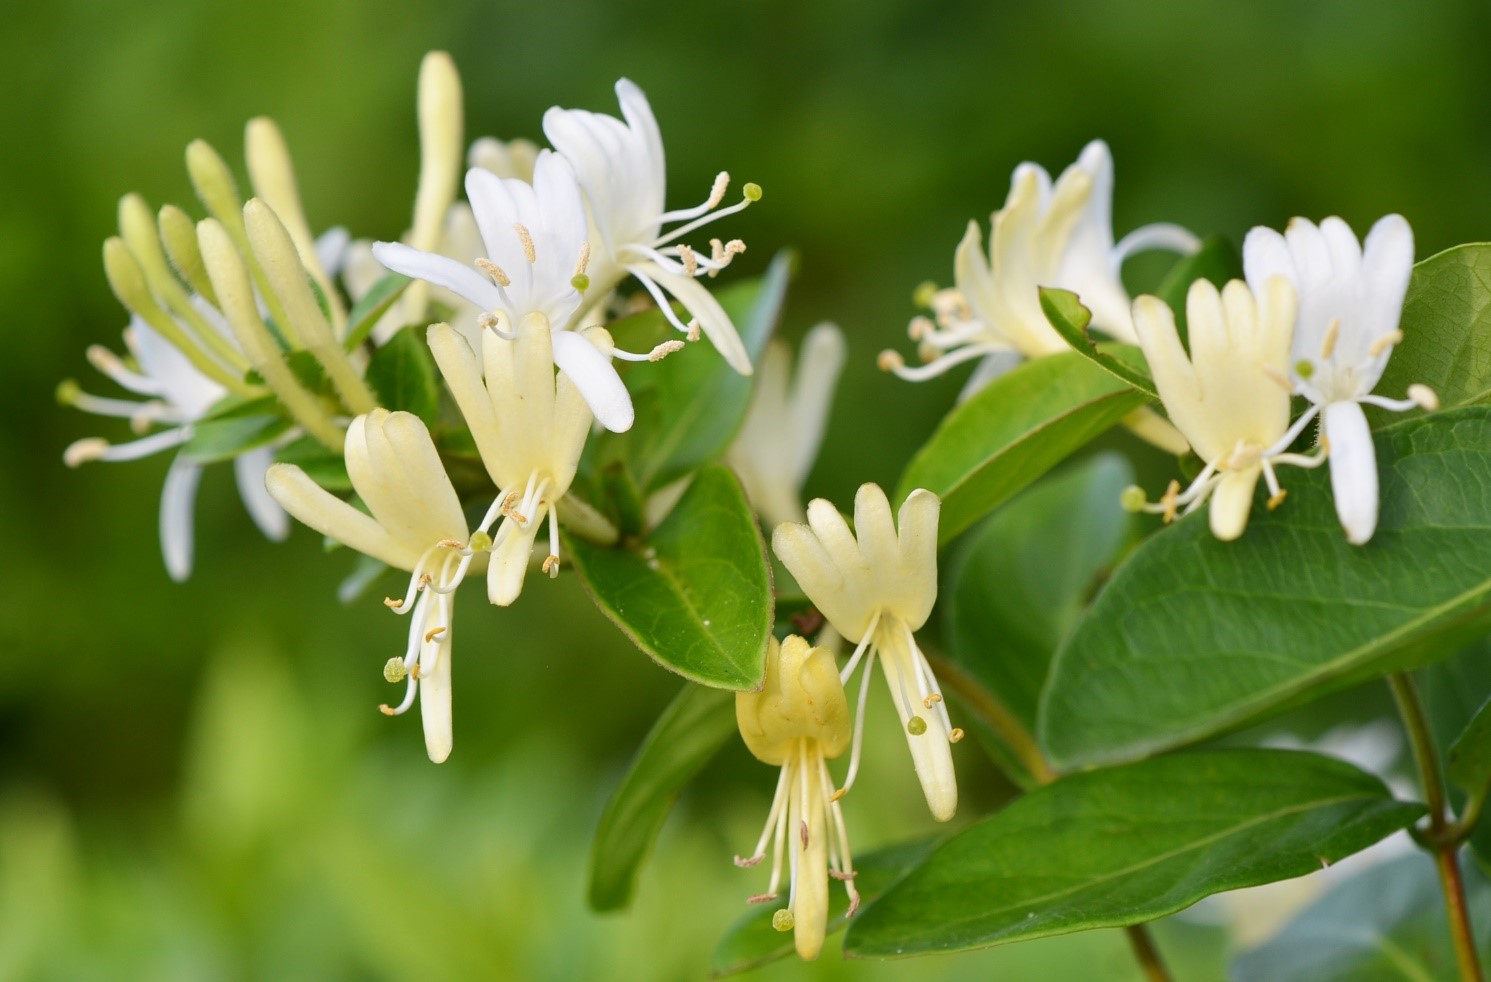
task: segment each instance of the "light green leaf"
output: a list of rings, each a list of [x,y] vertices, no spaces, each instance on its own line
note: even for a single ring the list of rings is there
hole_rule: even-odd
[[[589,901],[593,909],[604,912],[623,908],[630,904],[638,873],[682,789],[694,778],[736,731],[733,696],[727,692],[686,683],[646,736],[620,785],[610,798],[601,817],[593,842],[590,868]]]
[[[1485,631],[1491,597],[1491,409],[1467,408],[1404,422],[1375,434],[1382,493],[1377,535],[1364,547],[1349,546],[1335,516],[1326,468],[1286,474],[1289,499],[1273,513],[1257,501],[1245,536],[1231,543],[1214,540],[1203,509],[1150,538],[1119,568],[1057,654],[1041,710],[1040,737],[1059,771],[1132,758],[1192,741],[1361,679],[1447,656]]]
[[[764,673],[764,659],[773,616],[771,581],[761,534],[738,480],[726,467],[702,467],[668,518],[643,542],[629,542],[612,549],[569,536],[568,550],[595,604],[639,647],[666,668],[703,685],[742,691],[760,686]]]
[[[413,280],[400,274],[389,273],[377,281],[372,287],[353,307],[348,316],[347,330],[343,343],[346,350],[352,351],[366,341],[376,324]]]
[[[428,425],[433,426],[438,419],[440,391],[437,370],[427,344],[423,328],[409,327],[400,330],[374,352],[369,361],[366,378],[384,409],[408,411],[419,417]]]
[[[271,443],[290,429],[292,422],[279,415],[228,415],[222,417],[203,420],[193,425],[191,435],[180,452],[195,463],[206,464],[233,459],[243,453]]]
[[[1070,776],[1034,791],[953,837],[856,919],[845,942],[846,954],[877,957],[969,949],[1090,929],[1138,924],[1181,910],[1210,894],[1299,876],[1365,848],[1423,814],[1422,805],[1395,801],[1380,780],[1334,758],[1283,750],[1240,750],[1181,754]]]
[[[1154,293],[1173,310],[1178,333],[1184,342],[1188,336],[1185,302],[1190,286],[1197,280],[1205,278],[1220,289],[1230,280],[1243,278],[1243,267],[1236,249],[1229,240],[1220,236],[1209,236],[1203,241],[1200,249],[1194,254],[1180,258],[1171,269]]]
[[[1431,982],[1456,977],[1456,957],[1451,943],[1441,890],[1432,860],[1425,854],[1399,857],[1341,882],[1288,923],[1281,932],[1262,945],[1244,953],[1233,962],[1232,978],[1276,982]],[[1468,905],[1479,948],[1484,951],[1491,942],[1491,886],[1477,870],[1462,861]]]
[[[793,933],[776,931],[771,925],[772,915],[782,904],[761,904],[737,920],[719,941],[711,957],[711,974],[717,977],[740,973],[794,955]],[[896,844],[856,858],[854,883],[861,896],[862,906],[875,900],[908,872],[922,863],[935,847],[937,839],[926,839]],[[829,919],[827,929],[830,935],[842,929],[847,922],[848,893],[838,888],[831,890]],[[759,875],[758,867],[746,875]]]
[[[1127,360],[1116,356],[1112,350],[1115,346],[1105,345],[1100,348],[1093,340],[1087,330],[1091,320],[1091,313],[1072,291],[1041,287],[1040,292],[1041,307],[1051,325],[1074,350],[1104,370],[1155,400],[1159,397],[1156,388],[1146,369],[1142,370],[1127,362],[1142,362],[1142,356],[1133,346],[1126,346]]]
[[[939,537],[945,543],[1147,401],[1145,395],[1096,366],[1074,351],[1029,360],[989,384],[957,407],[945,419],[912,460],[899,483],[895,500],[903,500],[913,489],[926,488],[942,497]]]
[[[1418,263],[1413,270],[1400,323],[1405,340],[1396,346],[1375,392],[1401,399],[1410,384],[1423,383],[1435,390],[1445,408],[1491,400],[1491,244],[1470,244],[1454,247]]]
[[[952,657],[1029,731],[1034,731],[1040,694],[1056,647],[1082,609],[1099,575],[1114,564],[1133,532],[1132,518],[1119,504],[1120,492],[1134,480],[1125,458],[1109,453],[1078,463],[1023,492],[970,532],[957,552],[944,578],[944,623]],[[1032,778],[992,731],[970,716],[976,735],[994,747],[1007,772],[1029,786]]]

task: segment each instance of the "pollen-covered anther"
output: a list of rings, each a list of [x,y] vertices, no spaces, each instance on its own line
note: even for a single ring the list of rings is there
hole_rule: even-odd
[[[1171,480],[1161,500],[1163,521],[1167,524],[1173,523],[1176,519],[1178,512],[1178,499],[1181,488],[1179,480]]]
[[[686,346],[685,342],[675,339],[671,339],[655,346],[648,354],[648,361],[655,362],[662,360],[666,356],[682,349]]]
[[[536,250],[532,236],[528,228],[522,223],[514,223],[513,228],[521,243],[525,258],[530,264],[536,263]]]
[[[935,705],[943,701],[941,694],[934,691],[923,699],[924,708],[931,709]]]
[[[397,710],[386,704],[380,704],[378,708],[381,713],[390,717],[398,715]]]
[[[892,372],[899,368],[904,367],[904,359],[898,352],[888,349],[881,352],[877,358],[877,367],[881,370],[887,372]]]
[[[414,680],[418,681],[421,677],[422,672],[420,662],[416,662],[411,666],[410,675]]]
[[[679,257],[683,265],[685,274],[690,277],[696,277],[698,273],[699,267],[698,261],[693,250],[688,246],[684,244],[680,244],[677,248]]]
[[[479,257],[474,260],[474,265],[490,276],[499,286],[506,287],[511,286],[511,279],[500,266],[486,258]],[[489,314],[484,314],[482,320],[491,319],[495,325],[495,319]],[[493,326],[492,324],[482,323],[483,327]]]
[[[383,670],[383,676],[388,683],[393,684],[404,681],[408,674],[408,668],[401,657],[392,657],[386,663]]]
[[[918,345],[917,352],[919,358],[925,365],[935,361],[943,355],[943,352],[930,342],[923,342]]]
[[[107,440],[95,437],[77,440],[66,448],[63,455],[64,464],[71,468],[75,468],[84,463],[101,459],[108,450],[110,445]]]
[[[1321,352],[1321,360],[1326,361],[1330,360],[1334,352],[1340,333],[1340,318],[1333,318],[1328,326],[1322,341]]]
[[[686,336],[687,341],[691,342],[695,342],[699,341],[702,335],[702,329],[697,320],[691,320],[688,329]]]
[[[733,861],[736,866],[740,868],[751,868],[759,864],[764,858],[764,853],[748,857],[734,856]]]
[[[585,277],[588,285],[587,270],[591,255],[591,249],[588,241],[583,241],[580,246],[578,258],[574,271],[574,277]]]
[[[830,869],[828,875],[834,879],[843,882],[852,881],[857,876],[857,872],[853,870],[845,871]]]
[[[730,174],[726,171],[721,171],[714,180],[706,204],[706,210],[711,210],[716,207],[722,202],[727,191],[730,180]]]
[[[760,904],[774,901],[778,899],[778,895],[774,893],[763,893],[748,897],[746,902],[749,904]]]
[[[830,798],[830,802],[836,802],[843,798],[847,793],[849,789],[846,787],[841,787],[834,791]]]
[[[1370,345],[1368,352],[1370,357],[1376,358],[1382,355],[1388,348],[1401,342],[1404,337],[1403,332],[1395,330],[1378,338]]]
[[[464,548],[464,544],[460,541],[452,538],[446,538],[439,541],[437,545],[445,548],[460,549]]]
[[[1287,376],[1276,367],[1272,365],[1264,365],[1262,368],[1263,373],[1269,380],[1274,382],[1286,391],[1293,392],[1293,386]],[[1301,377],[1307,377],[1307,373],[1301,373]],[[1308,365],[1308,362],[1301,363]]]
[[[930,318],[920,315],[912,318],[908,326],[907,333],[911,341],[920,342],[935,334],[935,326]]]
[[[544,560],[542,566],[542,571],[550,576],[551,579],[558,577],[560,569],[560,558],[556,555],[550,554]]]
[[[1440,401],[1435,391],[1429,386],[1419,383],[1409,385],[1407,391],[1408,397],[1424,409],[1431,412],[1436,411],[1440,408]]]
[[[957,743],[962,741],[965,736],[965,731],[960,727],[954,727],[949,733],[949,743]]]
[[[427,643],[434,640],[444,634],[447,629],[444,625],[428,630],[424,635],[424,641]]]
[[[402,607],[405,601],[402,598],[385,597],[383,602],[386,607],[396,610]]]
[[[1267,508],[1271,511],[1279,507],[1285,500],[1288,494],[1287,489],[1280,489],[1278,492],[1270,497],[1267,502]]]

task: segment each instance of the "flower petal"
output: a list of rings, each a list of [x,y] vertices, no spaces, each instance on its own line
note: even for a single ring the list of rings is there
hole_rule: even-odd
[[[485,310],[505,309],[507,305],[505,296],[497,286],[474,269],[448,257],[419,251],[400,243],[378,242],[371,247],[374,255],[387,269],[445,288]]]
[[[1209,507],[1210,527],[1216,538],[1223,541],[1236,540],[1244,531],[1250,514],[1256,485],[1261,472],[1261,466],[1248,469],[1228,472],[1223,474],[1212,496]]]
[[[1329,447],[1329,461],[1332,489],[1338,516],[1347,534],[1348,541],[1356,545],[1366,544],[1374,534],[1378,516],[1379,490],[1374,443],[1364,414],[1358,402],[1333,402],[1324,408],[1322,416],[1322,430]]]
[[[743,375],[752,375],[752,368],[749,355],[728,315],[709,291],[692,277],[671,273],[654,263],[640,265],[642,272],[679,300],[730,366]]]
[[[445,630],[435,638],[424,643],[421,651],[419,689],[418,694],[427,753],[431,761],[438,764],[447,760],[453,746],[451,660],[453,648],[452,625],[447,618]],[[442,602],[448,604],[454,598],[436,597],[430,602]]]
[[[290,464],[277,463],[270,466],[265,477],[266,489],[278,504],[305,525],[356,550],[397,568],[411,572],[420,554],[399,542],[371,517],[321,488],[298,467]]]
[[[512,518],[505,520],[502,527],[506,533],[492,550],[488,571],[488,595],[491,603],[501,606],[507,606],[513,603],[520,595],[533,550],[533,545],[541,524],[541,516],[529,516],[529,521],[526,528],[518,525]]]
[[[265,536],[275,542],[283,541],[288,535],[289,525],[288,516],[270,496],[265,486],[265,475],[274,458],[274,447],[262,447],[242,453],[234,461],[236,483],[242,500],[252,519]]]
[[[626,432],[634,423],[634,412],[631,398],[611,361],[582,336],[570,331],[559,331],[552,334],[552,349],[555,364],[574,384],[597,420],[611,432]]]
[[[189,578],[193,567],[194,539],[194,502],[202,471],[202,467],[177,454],[168,470],[162,492],[159,521],[162,553],[169,576],[175,581],[182,582]]]

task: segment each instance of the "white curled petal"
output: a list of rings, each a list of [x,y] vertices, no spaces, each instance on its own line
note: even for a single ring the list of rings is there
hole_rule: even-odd
[[[634,411],[630,396],[611,361],[582,336],[570,331],[557,331],[552,336],[553,356],[555,364],[574,384],[597,420],[607,429],[616,432],[626,432],[634,423]]]
[[[1244,240],[1243,255],[1246,281],[1255,294],[1262,295],[1266,283],[1275,276],[1283,276],[1298,285],[1293,260],[1283,236],[1273,229],[1260,226],[1250,230]]]
[[[189,578],[193,564],[194,540],[193,517],[195,497],[203,468],[179,454],[171,464],[164,483],[160,507],[160,537],[163,556],[168,573],[173,580],[181,582]]]
[[[427,753],[431,761],[438,764],[447,760],[453,746],[451,663],[452,650],[451,625],[447,624],[445,629],[440,635],[423,645],[418,694]],[[435,664],[426,669],[432,659]]]
[[[1374,337],[1390,333],[1397,327],[1413,265],[1414,243],[1412,231],[1407,221],[1400,215],[1392,214],[1380,219],[1369,232],[1364,244],[1362,257],[1363,311],[1381,319],[1373,325]]]
[[[273,500],[265,486],[265,475],[274,458],[274,448],[262,447],[241,454],[234,461],[235,477],[240,496],[251,518],[266,537],[273,541],[282,541],[288,536],[289,528],[288,514]]]
[[[400,243],[377,242],[372,247],[373,255],[388,269],[447,289],[485,310],[492,310],[507,307],[505,297],[496,285],[486,279],[476,270],[448,257],[419,251]]]
[[[1323,411],[1323,433],[1328,443],[1331,481],[1336,510],[1349,542],[1356,545],[1366,544],[1374,534],[1378,516],[1379,491],[1375,449],[1365,415],[1357,402],[1338,402],[1327,405]]]
[[[652,279],[681,302],[728,364],[743,376],[753,374],[749,355],[728,315],[707,289],[691,277],[667,272],[655,264],[648,264],[642,268],[644,275]]]

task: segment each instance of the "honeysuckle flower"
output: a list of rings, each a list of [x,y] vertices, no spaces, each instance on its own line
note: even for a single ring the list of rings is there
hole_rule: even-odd
[[[760,364],[750,406],[741,429],[727,453],[727,460],[740,478],[750,501],[769,527],[785,522],[801,522],[805,516],[800,492],[821,446],[836,383],[845,361],[846,347],[842,331],[830,322],[816,325],[803,339],[794,374],[791,354],[785,342],[774,340],[768,346]]]
[[[58,397],[66,404],[96,415],[128,419],[139,439],[114,445],[98,437],[75,441],[64,453],[64,461],[73,468],[92,460],[120,461],[137,459],[180,446],[192,437],[193,427],[228,391],[196,368],[186,356],[136,315],[124,332],[124,342],[135,363],[135,368],[104,346],[94,345],[86,353],[92,366],[141,400],[100,397],[83,392],[75,382],[63,382]],[[167,472],[160,503],[159,530],[163,558],[169,575],[178,582],[189,578],[193,564],[193,510],[203,466],[183,455],[176,455]],[[264,475],[275,453],[272,445],[246,451],[233,459],[237,489],[252,520],[269,539],[280,542],[288,533],[288,519],[264,490]],[[198,296],[191,299],[201,318],[232,343],[218,312]]]
[[[1027,161],[1016,168],[1004,207],[993,215],[987,259],[978,222],[972,220],[955,253],[955,288],[923,288],[918,297],[934,316],[913,318],[908,332],[926,364],[909,368],[897,351],[882,352],[880,365],[904,379],[918,381],[938,376],[954,366],[977,358],[982,361],[964,390],[965,398],[1021,360],[1068,350],[1068,345],[1048,322],[1039,304],[1039,287],[1054,287],[1075,291],[1093,314],[1091,326],[1121,341],[1136,342],[1128,295],[1119,274],[1128,257],[1154,248],[1189,254],[1200,246],[1195,235],[1177,225],[1160,223],[1139,227],[1114,245],[1112,222],[1113,160],[1106,142],[1097,139],[1086,146],[1078,160],[1053,183],[1045,168]]]
[[[467,424],[486,469],[499,490],[489,514],[500,514],[503,522],[494,536],[488,576],[489,600],[498,605],[510,605],[520,593],[540,526],[547,522],[550,548],[541,568],[552,577],[559,575],[559,505],[571,485],[593,417],[571,372],[593,373],[610,369],[611,336],[598,327],[581,332],[553,331],[542,313],[530,313],[514,328],[499,311],[492,329],[482,332],[481,360],[456,330],[445,324],[431,325],[427,336],[432,353]],[[584,352],[567,354],[557,375],[553,367],[560,343],[582,346]]]
[[[493,508],[474,532],[469,530],[462,507],[424,423],[411,413],[379,409],[354,419],[347,432],[343,455],[354,490],[369,510],[365,513],[320,487],[295,464],[272,464],[266,476],[267,491],[286,511],[316,531],[388,565],[411,573],[406,596],[385,600],[386,607],[411,618],[405,655],[388,660],[383,673],[390,683],[406,682],[404,699],[396,706],[379,707],[388,715],[403,714],[419,699],[427,752],[432,762],[443,763],[452,749],[451,668],[454,593],[469,572],[479,572],[493,541],[487,531],[497,516]]]
[[[1264,478],[1270,491],[1269,508],[1275,507],[1285,499],[1274,469],[1276,465],[1317,466],[1323,459],[1284,452],[1294,437],[1289,433],[1290,395],[1284,375],[1295,318],[1295,291],[1284,277],[1272,277],[1253,291],[1242,281],[1230,281],[1221,291],[1203,278],[1192,283],[1187,296],[1189,355],[1179,339],[1172,310],[1155,296],[1140,296],[1133,305],[1133,320],[1158,392],[1171,419],[1206,465],[1183,493],[1175,481],[1158,504],[1145,504],[1142,490],[1131,488],[1125,492],[1125,507],[1163,513],[1169,522],[1183,505],[1187,513],[1211,498],[1210,525],[1214,536],[1225,541],[1240,537],[1246,526],[1259,476]]]
[[[753,904],[777,900],[786,852],[790,874],[787,906],[776,911],[772,922],[777,931],[793,930],[796,949],[801,958],[812,961],[820,953],[826,933],[829,876],[845,882],[851,917],[859,903],[844,817],[826,761],[839,757],[850,744],[849,709],[832,653],[794,635],[780,643],[770,639],[762,691],[737,693],[736,711],[739,730],[750,752],[762,762],[782,768],[764,830],[750,858],[735,857],[736,865],[750,868],[763,860],[769,843],[774,843],[772,874],[766,893],[751,897]]]
[[[761,197],[761,187],[747,182],[741,201],[721,209],[730,176],[723,171],[717,176],[706,201],[695,207],[665,212],[665,158],[659,127],[645,95],[634,83],[622,78],[615,86],[623,120],[608,115],[553,107],[544,114],[543,129],[555,149],[571,162],[583,190],[595,230],[587,307],[608,294],[628,276],[636,277],[674,327],[694,340],[701,330],[731,366],[744,375],[752,372],[749,356],[726,312],[696,278],[714,275],[746,248],[741,241],[712,239],[708,257],[677,240],[722,217],[738,212]],[[670,309],[669,294],[683,305],[694,324],[686,324]],[[684,222],[664,232],[665,224]]]
[[[787,523],[775,528],[772,548],[818,610],[845,639],[858,645],[839,676],[846,682],[864,658],[850,764],[842,794],[850,788],[858,771],[865,703],[877,655],[906,734],[915,768],[934,819],[945,822],[955,814],[958,793],[949,745],[962,739],[964,731],[951,725],[937,680],[912,634],[925,623],[937,596],[936,548],[940,498],[926,490],[913,490],[901,507],[896,523],[884,492],[875,484],[864,484],[856,495],[854,532],[832,503],[817,498],[808,505],[806,525]]]
[[[1277,275],[1289,279],[1299,294],[1299,312],[1287,375],[1295,391],[1312,403],[1291,431],[1296,436],[1318,413],[1321,418],[1321,446],[1328,451],[1333,494],[1339,518],[1352,544],[1365,544],[1374,534],[1378,512],[1378,482],[1375,449],[1361,404],[1369,404],[1392,411],[1438,407],[1437,396],[1428,386],[1409,385],[1406,399],[1396,400],[1371,394],[1380,379],[1395,344],[1402,340],[1399,321],[1413,262],[1413,233],[1403,216],[1389,215],[1377,221],[1362,244],[1344,220],[1331,216],[1317,226],[1301,218],[1292,219],[1283,235],[1262,226],[1250,231],[1244,243],[1244,264],[1248,282],[1255,285]]]

